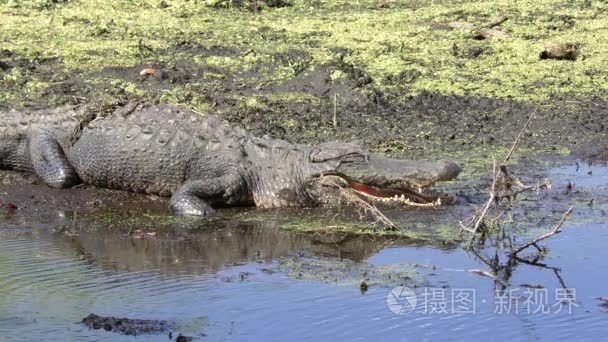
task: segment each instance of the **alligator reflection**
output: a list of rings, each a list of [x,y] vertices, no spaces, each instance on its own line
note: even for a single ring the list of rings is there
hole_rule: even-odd
[[[179,232],[167,238],[165,231],[159,238],[131,238],[126,233],[88,232],[84,230],[72,237],[59,239],[63,249],[71,248],[81,257],[101,266],[132,271],[147,269],[157,269],[166,273],[184,272],[196,274],[243,263],[259,261],[271,261],[284,256],[295,255],[311,255],[361,261],[388,245],[405,245],[413,243],[407,240],[350,235],[341,233],[319,236],[286,231],[266,223],[248,223],[232,221],[221,224],[216,222],[213,227],[202,229],[195,229],[187,233]]]

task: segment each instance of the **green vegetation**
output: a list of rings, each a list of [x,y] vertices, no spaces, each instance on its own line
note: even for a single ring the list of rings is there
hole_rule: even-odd
[[[608,4],[581,0],[572,2],[528,0],[524,1],[415,1],[367,0],[267,1],[254,8],[246,0],[240,8],[237,1],[187,1],[97,0],[75,1],[53,0],[5,0],[0,2],[0,39],[3,51],[0,55],[5,66],[0,74],[2,89],[0,105],[47,101],[50,93],[65,90],[61,86],[82,82],[90,93],[121,87],[129,95],[159,95],[161,91],[137,79],[139,65],[162,65],[169,71],[183,60],[191,61],[192,78],[163,86],[164,99],[174,99],[187,105],[201,106],[201,100],[181,96],[185,84],[200,82],[208,83],[229,77],[233,83],[255,87],[277,85],[323,65],[334,64],[338,59],[370,75],[374,88],[415,94],[422,91],[532,100],[563,94],[591,94],[605,91],[608,86],[605,64],[608,48],[603,42],[608,37],[607,14]],[[476,41],[469,30],[450,30],[446,24],[453,22],[467,22],[479,27],[501,16],[510,18],[501,27],[510,37]],[[583,49],[578,61],[547,61],[539,58],[544,45],[557,42],[577,42]],[[338,81],[350,75],[337,65],[330,73],[332,81]],[[116,79],[133,83],[116,85]],[[203,72],[202,67],[215,70]]]

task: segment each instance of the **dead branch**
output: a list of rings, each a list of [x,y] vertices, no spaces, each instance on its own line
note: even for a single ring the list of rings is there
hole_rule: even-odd
[[[462,30],[469,31],[473,33],[473,38],[480,40],[484,39],[495,38],[502,39],[510,37],[508,33],[501,30],[495,28],[503,23],[509,19],[506,17],[499,17],[499,18],[490,23],[479,26],[475,26],[474,24],[467,22],[452,22],[447,24],[447,27],[453,30]]]
[[[467,271],[470,273],[472,273],[476,274],[490,278],[494,280],[498,280],[498,277],[492,273],[490,272],[479,269],[472,269]]]
[[[560,233],[560,228],[568,218],[573,210],[573,206],[571,206],[562,216],[558,223],[551,231],[540,236],[523,245],[514,251],[513,250],[510,254],[511,257],[516,257],[518,253],[522,251],[531,246],[533,246],[539,249],[537,243],[541,241],[549,238]]]
[[[339,190],[341,196],[344,197],[348,204],[351,204],[363,211],[363,212],[372,216],[378,221],[390,228],[395,228],[398,226],[385,216],[378,208],[373,205],[362,199],[351,191],[345,188],[340,187]]]
[[[467,271],[470,273],[471,273],[486,277],[487,277],[504,286],[508,286],[508,284],[494,274],[490,272],[479,269],[472,269]]]
[[[319,179],[322,185],[331,186],[338,189],[340,196],[345,200],[347,205],[352,205],[356,207],[359,211],[371,216],[374,217],[377,222],[380,222],[387,227],[391,228],[395,228],[398,226],[385,216],[377,207],[370,203],[357,196],[351,188],[347,188],[339,184],[334,180],[328,177],[322,176]]]
[[[461,227],[466,230],[473,233],[477,231],[479,227],[482,223],[490,207],[495,200],[496,196],[496,184],[497,180],[496,167],[496,162],[494,159],[493,164],[493,180],[492,184],[489,198],[482,210],[478,216],[472,229],[470,229],[465,226],[460,222]]]
[[[513,153],[520,141],[522,137],[524,132],[526,131],[539,108],[539,105],[537,105],[533,112],[531,114],[528,120],[518,135],[513,144],[510,150],[505,158],[502,165],[506,165]]]
[[[469,222],[465,224],[467,220],[459,221],[461,228],[475,234],[483,223],[492,204],[497,204],[503,198],[511,198],[522,192],[532,190],[539,191],[541,187],[549,188],[546,182],[540,182],[535,186],[526,186],[517,178],[509,175],[506,165],[510,159],[521,140],[524,133],[528,128],[539,108],[537,105],[514,141],[502,164],[497,168],[496,160],[493,160],[492,183],[488,200],[479,212],[477,212]],[[512,189],[514,184],[518,189]]]
[[[499,17],[499,18],[492,22],[482,26],[484,28],[493,28],[500,25],[510,19],[507,17]]]

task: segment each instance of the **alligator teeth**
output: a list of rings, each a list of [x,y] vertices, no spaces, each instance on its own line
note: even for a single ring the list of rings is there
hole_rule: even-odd
[[[418,190],[419,193],[422,193],[423,189],[422,187],[419,187]]]
[[[372,195],[362,192],[357,192],[364,196],[380,202],[398,202],[404,205],[419,207],[434,207],[442,205],[442,201],[441,197],[437,197],[435,201],[424,203],[420,203],[414,202],[409,198],[404,195],[406,194],[396,195],[392,197],[381,197]],[[423,188],[419,188],[420,191]]]

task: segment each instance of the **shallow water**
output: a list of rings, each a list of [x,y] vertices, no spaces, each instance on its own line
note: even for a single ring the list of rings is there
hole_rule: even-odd
[[[533,227],[536,221],[545,229],[556,223],[564,207],[575,204],[575,215],[564,225],[562,233],[543,243],[549,250],[542,267],[523,264],[509,265],[504,252],[498,251],[499,263],[492,264],[496,249],[490,243],[472,250],[459,247],[416,243],[403,239],[355,237],[320,242],[318,237],[281,230],[268,220],[249,223],[232,221],[195,228],[183,233],[140,239],[129,238],[123,231],[81,230],[78,235],[68,236],[60,229],[69,219],[44,206],[35,215],[30,211],[3,214],[0,220],[0,340],[87,341],[168,341],[168,335],[127,336],[101,330],[91,330],[78,322],[90,313],[107,316],[176,321],[178,327],[175,332],[205,340],[394,340],[443,341],[487,339],[516,341],[599,340],[607,333],[608,308],[601,306],[596,297],[606,296],[608,224],[604,217],[607,171],[605,167],[580,164],[578,172],[573,164],[546,173],[553,181],[553,189],[538,200],[530,200],[530,210],[556,214],[525,223]],[[386,303],[392,289],[402,284],[411,288],[417,295],[417,307],[403,315],[394,314]],[[501,283],[468,271],[474,269],[491,271],[492,267],[511,291],[510,299],[500,294]],[[563,295],[563,287],[570,289],[571,313],[565,300],[561,306],[555,295]],[[363,276],[368,278],[369,288],[363,292],[358,284]],[[472,302],[459,301],[454,295],[471,294]],[[391,308],[404,309],[404,297]],[[576,183],[571,191],[567,191],[567,182]],[[528,235],[537,235],[540,230],[530,229]],[[516,242],[528,240],[521,235]],[[542,285],[541,289],[527,287]]]

